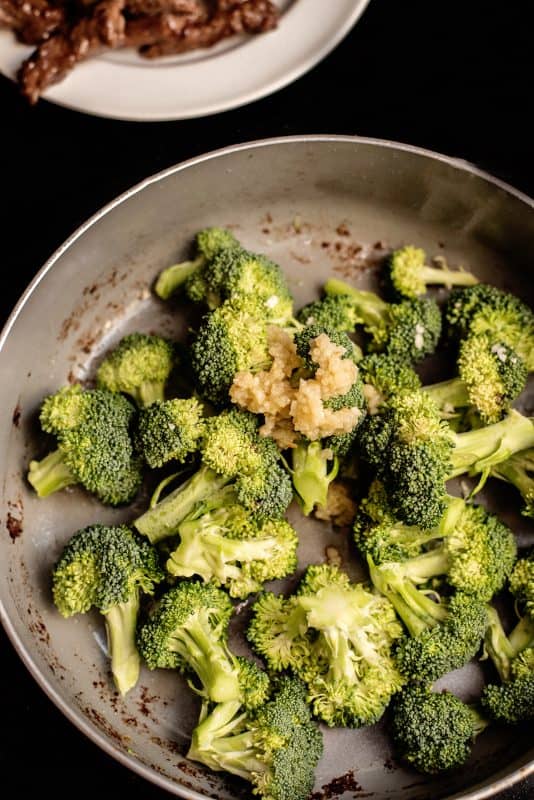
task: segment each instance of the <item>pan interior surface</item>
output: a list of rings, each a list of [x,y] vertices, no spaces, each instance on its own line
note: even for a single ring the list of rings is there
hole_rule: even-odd
[[[166,789],[185,798],[211,797],[223,800],[251,796],[246,786],[187,761],[184,756],[198,713],[198,702],[181,677],[171,672],[143,670],[138,686],[123,700],[113,690],[107,663],[104,631],[98,614],[63,620],[51,605],[49,571],[71,533],[89,523],[133,520],[147,502],[146,492],[128,509],[107,510],[79,489],[67,490],[40,501],[30,491],[23,477],[30,458],[43,456],[49,447],[38,430],[37,411],[44,395],[71,381],[90,381],[102,353],[127,332],[138,330],[179,338],[185,335],[192,313],[178,303],[162,304],[149,293],[158,270],[184,257],[195,231],[209,225],[229,226],[246,247],[266,253],[284,268],[298,306],[315,298],[324,279],[333,275],[366,288],[378,288],[378,265],[389,248],[411,242],[472,271],[482,279],[513,291],[533,306],[534,209],[530,202],[472,169],[424,152],[378,142],[330,137],[268,141],[221,151],[161,174],[121,198],[82,229],[52,259],[7,324],[1,351],[3,422],[0,428],[4,516],[0,546],[0,608],[7,631],[38,682],[76,725],[120,761]],[[363,730],[325,730],[325,754],[318,768],[314,800],[338,797],[384,800],[425,800],[458,797],[483,798],[533,770],[532,729],[491,729],[477,741],[470,765],[445,777],[423,777],[396,762],[383,723]],[[324,560],[326,547],[335,546],[353,577],[364,577],[347,536],[325,523],[303,518],[295,507],[289,515],[300,535],[299,566]],[[468,700],[476,698],[487,666],[473,663],[439,682]],[[512,508],[515,494],[492,484],[483,501],[492,509]],[[505,514],[524,544],[533,540],[532,526],[512,512]],[[247,651],[241,631],[248,616],[246,607],[237,616],[233,647],[238,653]],[[269,585],[279,591],[294,584],[293,579]]]

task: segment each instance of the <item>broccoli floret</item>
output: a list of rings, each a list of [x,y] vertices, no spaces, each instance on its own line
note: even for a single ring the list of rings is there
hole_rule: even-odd
[[[102,362],[97,372],[97,384],[99,388],[115,392],[122,392],[130,395],[140,407],[148,406],[155,401],[164,399],[164,388],[174,365],[175,357],[173,345],[162,337],[138,333],[134,333],[124,337],[117,346]]]
[[[311,719],[305,699],[305,689],[297,679],[285,677],[279,681],[272,699],[257,710],[246,712],[239,702],[221,703],[212,708],[204,702],[198,726],[194,730],[191,744],[187,757],[204,764],[215,771],[226,771],[238,776],[252,784],[252,793],[266,800],[306,800],[312,789],[314,781],[314,771],[323,751],[322,735]]]
[[[359,551],[365,558],[369,554],[376,564],[391,561],[403,561],[420,555],[423,550],[423,546],[436,538],[435,530],[424,530],[417,526],[409,526],[396,519],[389,505],[389,501],[383,485],[380,481],[375,480],[371,485],[367,496],[360,501],[357,515],[354,524],[354,538]]]
[[[374,467],[387,492],[389,504],[397,517],[406,524],[429,528],[437,524],[444,510],[445,481],[450,467],[450,454],[453,446],[449,427],[442,421],[437,407],[423,391],[411,391],[393,396],[382,414],[367,416],[358,435],[359,450],[365,461]]]
[[[441,268],[426,266],[426,252],[409,244],[392,252],[385,262],[385,279],[394,298],[414,298],[425,293],[429,285],[454,286],[470,286],[478,284],[478,279],[469,272],[461,270],[452,271],[444,267]]]
[[[365,331],[372,337],[371,350],[384,351],[410,363],[417,363],[435,350],[441,333],[441,313],[436,303],[429,299],[411,299],[395,304],[389,304],[373,293],[357,289],[337,279],[330,279],[324,286],[325,293],[329,296],[343,295],[351,298],[356,313],[362,321]]]
[[[227,249],[239,247],[239,242],[229,230],[217,227],[200,230],[196,237],[197,256],[194,260],[182,262],[171,266],[163,270],[159,275],[154,288],[156,294],[165,301],[186,282],[194,286],[198,285],[199,280],[202,287],[202,268],[214,258],[218,253]],[[203,294],[197,299],[204,299]],[[191,291],[190,296],[195,292]]]
[[[138,647],[149,668],[173,668],[191,676],[190,685],[198,695],[214,702],[225,702],[241,699],[240,674],[239,662],[230,652],[227,645],[228,625],[233,609],[227,594],[212,585],[188,581],[184,581],[171,589],[162,597],[153,613],[138,632]]]
[[[534,518],[534,448],[530,448],[516,453],[508,459],[492,467],[490,474],[491,476],[507,482],[511,484],[517,488],[521,495],[524,503],[521,513],[525,516]]]
[[[523,302],[513,295],[495,287],[484,284],[462,289],[457,289],[452,292],[445,310],[445,317],[449,336],[456,341],[461,341],[469,336],[487,334],[496,342],[503,342],[513,349],[524,362],[529,371],[534,370],[534,313]]]
[[[231,483],[236,489],[238,501],[259,520],[281,518],[292,499],[292,493],[290,479],[278,463],[280,454],[273,440],[260,437],[257,432],[258,420],[254,415],[241,411],[231,410],[206,420],[204,436],[201,445],[202,465],[194,475],[146,512],[134,522],[136,528],[154,543],[177,533],[180,524],[198,503],[203,502],[224,486]]]
[[[159,567],[157,553],[150,545],[126,526],[111,527],[94,525],[77,532],[66,545],[53,571],[53,597],[55,605],[64,617],[87,612],[93,607],[97,608],[104,617],[106,628],[112,671],[117,688],[121,694],[125,694],[138,682],[140,659],[135,644],[135,636],[141,593],[153,594],[155,584],[159,583],[164,577]]]
[[[355,330],[356,326],[363,323],[351,298],[345,295],[332,295],[313,302],[302,308],[298,313],[297,318],[299,322],[306,326],[316,326],[324,327],[337,332],[350,332]]]
[[[125,397],[102,390],[83,391],[78,384],[63,389],[45,399],[42,406],[40,419],[43,430],[55,436],[59,447],[40,461],[30,461],[28,480],[40,497],[45,497],[72,484],[80,484],[88,491],[96,495],[104,504],[117,505],[130,502],[138,491],[141,481],[140,464],[134,454],[129,430],[135,410]]]
[[[490,683],[484,689],[480,700],[485,713],[492,719],[498,722],[511,724],[534,719],[534,615],[528,603],[534,596],[532,579],[525,595],[523,591],[524,585],[523,580],[528,573],[531,562],[527,559],[520,559],[510,579],[511,589],[516,591],[516,598],[523,612],[523,616],[507,636],[497,611],[493,607],[488,607],[488,626],[485,637],[485,652],[491,659],[501,679],[501,684]]]
[[[463,765],[469,757],[474,739],[487,727],[488,723],[476,708],[466,704],[450,692],[432,692],[428,687],[416,685],[407,687],[395,698],[391,728],[394,742],[400,756],[422,773],[434,774]]]
[[[392,398],[383,413],[368,416],[361,427],[358,437],[359,451],[365,461],[377,470],[377,475],[383,482],[392,508],[399,519],[407,524],[430,528],[437,524],[444,509],[445,480],[466,473],[472,475],[483,473],[478,489],[483,485],[491,467],[506,460],[515,452],[534,446],[534,422],[512,409],[502,421],[486,427],[456,434],[442,421],[439,410],[431,397],[423,391],[402,393]]]
[[[515,399],[524,389],[528,374],[524,362],[506,343],[495,342],[489,335],[470,336],[461,343],[458,361],[459,377],[423,388],[447,415],[472,406],[476,410],[485,425],[499,421]]]
[[[192,368],[200,393],[215,404],[222,404],[229,400],[229,390],[236,373],[240,371],[256,371],[268,367],[270,362],[267,340],[267,326],[265,318],[259,308],[250,303],[243,305],[228,301],[204,317],[191,347]]]
[[[366,355],[358,364],[361,379],[364,385],[364,392],[371,415],[376,413],[382,405],[401,392],[410,392],[418,390],[421,386],[420,378],[410,365],[395,356],[381,353]]]
[[[364,547],[372,556],[376,553],[386,572],[394,574],[396,581],[410,580],[415,584],[424,583],[433,578],[444,576],[447,582],[456,589],[488,602],[504,585],[513,567],[517,553],[515,539],[511,530],[495,516],[479,506],[467,505],[461,498],[448,497],[447,508],[438,527],[432,532],[424,531],[417,528],[401,527],[392,522],[381,524],[379,534],[385,545],[382,551],[377,547],[376,534],[371,528],[368,547],[364,539]],[[389,563],[386,557],[389,552],[394,553],[398,548],[401,561]],[[414,556],[405,555],[411,548],[414,552],[418,542],[420,547],[419,553]],[[433,547],[422,553],[423,546],[433,540]]]
[[[357,431],[367,412],[362,383],[356,371],[354,383],[345,394],[331,397],[322,400],[323,407],[335,411],[343,409],[358,409],[357,421],[351,431],[326,437],[320,440],[311,441],[303,437],[298,440],[295,447],[291,449],[291,464],[289,468],[292,478],[295,491],[303,512],[307,516],[317,507],[326,508],[329,486],[338,474],[341,459],[346,457],[357,435]],[[353,344],[345,333],[322,327],[314,324],[304,328],[295,335],[295,343],[298,355],[302,358],[306,371],[314,377],[319,366],[313,361],[311,353],[313,342],[321,335],[325,335],[336,345],[345,349],[343,358],[357,360]]]
[[[278,596],[271,592],[263,592],[255,602],[253,608],[254,613],[247,632],[247,637],[255,649],[266,661],[270,671],[277,672],[290,669],[301,676],[307,674],[311,655],[310,644],[304,612],[295,595],[288,597]]]
[[[289,667],[307,683],[308,697],[315,715],[331,726],[338,725],[358,727],[376,722],[382,715],[391,697],[404,684],[391,655],[392,644],[403,634],[393,608],[388,601],[373,593],[363,584],[351,584],[347,576],[332,565],[308,566],[296,595],[284,600],[268,594],[261,597],[254,606],[254,618],[248,632],[249,639],[271,668],[277,670]]]
[[[431,599],[425,591],[417,588],[414,581],[406,577],[403,570],[404,563],[392,562],[376,566],[369,555],[367,559],[372,582],[378,591],[390,600],[410,634],[399,641],[396,650],[397,665],[402,674],[411,680],[431,682],[448,672],[461,667],[476,654],[486,629],[487,611],[485,604],[473,596],[458,592],[449,599],[438,603]]]
[[[227,589],[232,597],[244,598],[260,589],[265,581],[282,578],[295,571],[297,565],[296,554],[298,539],[294,529],[284,520],[268,520],[259,525],[252,515],[237,503],[237,497],[234,488],[230,486],[221,490],[195,509],[179,526],[180,544],[171,554],[166,566],[170,574],[179,577],[198,575],[205,581],[211,581]]]
[[[481,703],[483,710],[491,719],[501,723],[510,724],[534,720],[534,675],[529,675],[500,685],[488,684],[482,692]]]
[[[165,401],[156,401],[147,408],[141,410],[139,415],[136,442],[137,448],[151,468],[161,467],[172,459],[183,463],[189,455],[199,449],[205,426],[203,405],[195,398],[175,399]]]
[[[234,302],[246,303],[253,299],[257,302],[262,316],[274,324],[282,325],[293,321],[293,299],[289,291],[285,277],[280,267],[264,256],[235,247],[222,249],[203,269],[198,277],[194,278],[194,289],[190,281],[186,286],[189,296],[195,300],[204,299],[212,308],[227,300]],[[200,297],[199,280],[203,282],[204,296]]]

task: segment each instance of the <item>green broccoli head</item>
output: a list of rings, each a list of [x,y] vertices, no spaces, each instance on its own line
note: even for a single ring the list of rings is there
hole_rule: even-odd
[[[483,690],[481,698],[481,707],[490,719],[500,723],[511,724],[534,720],[534,676],[531,670],[529,675],[499,685],[489,684]]]
[[[287,598],[275,595],[271,592],[265,592],[258,597],[253,606],[253,616],[247,632],[248,639],[254,648],[266,661],[270,671],[277,672],[290,669],[300,675],[304,674],[311,657],[311,650],[304,613],[294,596]]]
[[[267,324],[264,316],[248,302],[245,305],[228,301],[204,317],[191,347],[192,368],[200,393],[215,404],[222,404],[228,401],[228,393],[236,373],[240,371],[253,371],[265,368],[270,364],[267,342]]]
[[[88,491],[96,495],[104,504],[117,505],[129,502],[138,491],[142,479],[140,464],[134,453],[129,430],[136,410],[123,396],[103,390],[92,390],[84,391],[78,385],[65,388],[44,400],[40,419],[44,430],[56,436],[59,448],[40,461],[31,461],[27,479],[41,498],[72,484],[79,483]]]
[[[449,337],[459,342],[469,336],[489,335],[494,342],[502,342],[509,346],[524,362],[529,371],[534,370],[534,313],[518,298],[508,292],[486,284],[479,285],[453,291],[446,306],[445,317]]]
[[[432,682],[447,673],[463,666],[476,655],[485,632],[487,621],[487,612],[485,604],[473,597],[457,592],[445,605],[445,618],[436,622],[437,612],[430,612],[422,630],[417,635],[405,636],[398,643],[396,650],[396,662],[401,674],[410,680]]]
[[[232,597],[244,598],[261,589],[264,582],[284,577],[295,570],[298,539],[294,530],[284,519],[266,520],[261,524],[257,523],[253,515],[238,504],[233,487],[226,487],[199,506],[179,525],[180,544],[171,554],[166,567],[170,574],[179,577],[198,575],[205,581],[211,581],[227,589]]]
[[[450,456],[453,446],[450,432],[447,426],[441,419],[438,408],[423,391],[402,392],[392,398],[383,413],[369,416],[363,424],[358,440],[359,450],[364,459],[375,468],[388,496],[388,501],[394,514],[407,525],[417,525],[422,528],[430,528],[437,524],[444,510],[445,480],[450,469]]]
[[[329,279],[323,288],[327,296],[344,296],[351,299],[355,312],[371,339],[370,350],[385,352],[409,363],[416,363],[435,350],[441,333],[441,313],[436,303],[429,299],[410,299],[394,304],[389,304],[371,292],[360,290],[337,279]]]
[[[150,617],[139,630],[137,641],[139,649],[149,668],[175,668],[191,677],[191,686],[199,695],[214,702],[225,702],[239,700],[241,696],[239,663],[227,647],[228,625],[233,609],[227,594],[212,585],[188,581],[184,581],[171,589],[162,597]]]
[[[219,474],[223,474],[233,477],[242,473],[256,472],[261,466],[262,461],[261,442],[257,433],[258,427],[258,417],[248,412],[233,408],[222,412],[218,415],[210,417],[205,421],[205,430],[202,445],[202,457],[205,464]]]
[[[114,392],[122,392],[130,395],[140,407],[148,406],[156,400],[164,400],[164,387],[174,365],[175,357],[173,345],[162,337],[138,333],[133,333],[124,337],[117,346],[102,362],[97,372],[97,384],[99,388]]]
[[[468,760],[474,739],[488,724],[475,709],[467,705],[449,691],[433,692],[425,686],[413,685],[405,688],[396,698],[394,702],[391,731],[395,745],[401,757],[423,773],[434,774],[461,766]]]
[[[264,256],[250,252],[238,247],[221,249],[206,265],[202,271],[202,278],[207,296],[218,299],[218,305],[226,300],[248,303],[252,298],[257,303],[263,317],[277,324],[283,324],[292,321],[293,301],[281,268]],[[193,299],[198,300],[198,282],[196,283]],[[215,305],[212,299],[211,306]]]
[[[239,670],[239,681],[240,693],[244,707],[249,710],[258,708],[267,702],[271,693],[271,682],[267,673],[254,662],[242,656],[237,656],[236,659]]]
[[[476,336],[470,336],[460,344],[458,363],[459,375],[465,385],[470,404],[475,408],[486,424],[497,422],[513,401],[524,389],[528,374],[525,364],[512,348],[503,342],[497,342],[488,334]]]
[[[280,453],[273,440],[259,435],[257,431],[258,418],[249,412],[232,409],[209,419],[206,424],[206,431],[202,448],[202,457],[205,464],[218,473],[226,475],[234,479],[239,502],[249,510],[259,519],[281,518],[292,499],[292,492],[290,478],[280,465]]]
[[[383,353],[374,353],[365,356],[359,363],[360,377],[364,385],[364,391],[371,413],[378,411],[381,406],[399,393],[417,391],[422,385],[419,377],[409,364],[395,356]]]
[[[195,259],[178,263],[164,269],[158,276],[154,289],[156,294],[163,299],[167,299],[181,287],[186,284],[190,298],[199,301],[205,300],[206,290],[202,275],[203,267],[220,252],[226,249],[239,247],[239,242],[229,230],[218,227],[210,227],[198,232],[195,240],[197,253]]]
[[[311,303],[301,309],[297,316],[298,321],[306,326],[316,326],[338,332],[349,332],[354,331],[357,325],[364,321],[360,318],[351,299],[347,296],[341,295],[327,296],[320,300]]]
[[[135,645],[135,634],[141,593],[153,594],[155,585],[163,579],[156,552],[151,545],[125,526],[112,527],[100,525],[95,525],[78,531],[68,542],[54,568],[52,591],[55,605],[63,616],[68,617],[78,613],[84,613],[95,607],[104,615],[114,678],[118,689],[123,695],[136,684],[139,673],[139,658]]]
[[[395,666],[391,653],[393,642],[403,634],[393,608],[389,602],[368,590],[363,584],[351,584],[347,576],[332,565],[308,566],[296,594],[286,599],[269,594],[261,596],[254,606],[254,617],[248,632],[248,638],[274,671],[289,668],[306,682],[308,689],[308,699],[316,715],[328,724],[355,727],[373,723],[381,717],[393,693],[399,689],[403,681]]]
[[[391,602],[410,634],[399,641],[396,647],[396,662],[401,673],[409,680],[432,682],[446,673],[462,666],[476,654],[486,630],[488,617],[487,606],[477,598],[458,591],[450,598],[439,603],[435,602],[426,592],[415,585],[428,579],[421,566],[422,575],[415,576],[418,559],[408,562],[389,562],[377,566],[368,553],[367,558],[372,582],[377,590]],[[413,570],[410,565],[415,563]]]
[[[429,285],[456,286],[470,286],[478,283],[476,277],[468,272],[462,271],[454,271],[444,268],[431,267],[426,265],[426,251],[408,244],[392,252],[385,262],[385,279],[394,298],[415,298],[425,293]]]
[[[144,459],[151,468],[160,467],[172,460],[184,462],[188,456],[198,450],[205,430],[204,409],[202,404],[195,398],[175,399],[165,401],[156,401],[147,408],[141,410],[139,415],[136,442],[137,447]]]
[[[297,679],[285,677],[276,682],[272,698],[255,711],[244,713],[240,703],[222,703],[210,709],[205,703],[198,727],[194,730],[188,757],[206,765],[213,770],[230,772],[252,783],[252,793],[266,800],[306,800],[313,786],[315,766],[322,754],[322,736],[316,725],[311,721],[310,712],[305,700],[305,689]]]

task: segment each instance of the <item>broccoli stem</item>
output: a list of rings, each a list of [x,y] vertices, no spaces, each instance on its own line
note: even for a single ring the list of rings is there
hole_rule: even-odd
[[[115,684],[121,695],[125,695],[128,691],[136,685],[139,676],[140,666],[140,657],[136,647],[135,640],[137,621],[140,603],[139,598],[139,593],[136,589],[128,601],[113,606],[104,614],[109,652],[111,659],[111,665]]]
[[[200,695],[218,703],[223,703],[240,698],[239,674],[233,659],[224,642],[215,638],[213,634],[213,627],[210,623],[210,613],[206,608],[196,614],[186,625],[175,632],[172,641],[171,650],[179,654],[197,675],[202,685],[200,690],[193,687]]]
[[[423,554],[406,561],[404,565],[401,564],[403,575],[416,583],[423,583],[434,577],[447,573],[449,566],[449,558],[446,548],[442,545]]]
[[[205,259],[203,255],[199,255],[196,259],[175,264],[163,270],[158,277],[154,289],[155,292],[161,299],[166,300],[195,272],[205,263]]]
[[[325,508],[327,504],[327,498],[329,485],[335,478],[339,469],[339,463],[337,456],[333,458],[333,467],[328,471],[328,459],[320,441],[300,442],[292,451],[292,466],[291,471],[293,483],[296,492],[304,515],[308,516],[316,506]]]
[[[470,405],[470,401],[468,391],[464,381],[458,377],[444,381],[431,385],[422,388],[432,399],[440,409],[449,406],[454,409],[466,407]]]
[[[457,270],[452,270],[426,266],[425,264],[418,272],[419,276],[425,284],[436,284],[448,286],[472,286],[479,283],[478,279],[470,273]]]
[[[204,500],[212,494],[230,482],[231,477],[220,475],[203,465],[191,478],[168,495],[154,507],[149,509],[134,522],[135,527],[154,544],[177,533],[179,525],[192,510],[196,504]]]
[[[265,764],[256,757],[253,734],[248,730],[243,730],[246,714],[241,712],[242,706],[240,700],[218,704],[208,715],[204,706],[199,725],[194,730],[187,757],[205,764],[215,771],[227,771],[249,781],[253,773],[264,773],[266,768]]]
[[[516,653],[504,631],[500,618],[496,610],[490,605],[487,610],[488,616],[488,626],[486,631],[484,643],[486,652],[491,659],[500,676],[501,680],[505,681],[509,679],[510,675],[510,663]]]
[[[211,527],[204,528],[194,519],[181,524],[178,531],[181,541],[178,547],[171,554],[166,564],[166,569],[171,575],[185,577],[200,575],[206,583],[214,577],[223,585],[229,580],[238,580],[242,574],[242,569],[234,564],[247,564],[256,561],[268,561],[276,554],[277,542],[274,537],[259,539],[229,539],[220,532],[216,524]]]
[[[490,721],[481,715],[477,707],[470,705],[466,705],[471,715],[473,722],[474,729],[473,732],[473,741],[477,737],[490,725]]]
[[[418,636],[425,630],[433,627],[447,618],[447,611],[424,593],[416,588],[412,583],[396,570],[386,567],[376,567],[369,556],[367,557],[372,582],[379,592],[390,600],[412,637]]]
[[[447,477],[455,477],[466,472],[473,474],[487,470],[494,465],[504,461],[518,451],[534,446],[534,425],[532,420],[513,410],[502,421],[486,427],[459,434],[452,433],[454,448],[451,457],[452,468]]]
[[[389,304],[383,300],[375,293],[358,289],[338,279],[329,279],[324,286],[324,291],[328,296],[343,295],[348,296],[352,299],[356,313],[361,317],[361,320],[364,325],[373,329],[386,329],[389,317]]]
[[[534,619],[525,614],[510,633],[508,638],[511,646],[514,652],[514,656],[518,654],[523,650],[528,647],[534,646]]]
[[[158,381],[147,382],[141,384],[137,391],[132,393],[137,404],[142,407],[147,407],[156,401],[164,401],[164,391],[165,383]]]
[[[78,482],[64,461],[62,451],[58,449],[50,453],[40,461],[32,460],[29,465],[29,470],[27,478],[39,497],[45,497],[66,487]]]
[[[534,450],[525,450],[517,453],[510,458],[492,468],[491,475],[496,478],[507,482],[513,485],[519,491],[525,502],[525,508],[522,513],[527,516],[534,516]]]

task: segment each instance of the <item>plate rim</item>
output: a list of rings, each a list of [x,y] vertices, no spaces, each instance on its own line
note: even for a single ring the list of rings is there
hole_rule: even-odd
[[[350,32],[364,13],[371,0],[356,0],[357,4],[332,36],[326,40],[323,46],[313,51],[308,57],[304,57],[299,64],[278,78],[263,84],[259,87],[235,98],[224,101],[208,103],[195,110],[183,112],[160,113],[148,111],[143,113],[117,114],[110,111],[91,110],[70,100],[48,97],[44,95],[40,99],[62,108],[100,118],[131,122],[165,122],[200,118],[240,108],[275,93],[289,85],[310,71],[332,52]],[[13,80],[13,76],[1,71],[9,80]]]
[[[0,363],[5,342],[24,307],[41,282],[62,255],[88,230],[103,217],[127,200],[147,187],[174,174],[211,160],[238,152],[285,144],[306,144],[313,142],[369,145],[392,150],[399,150],[439,161],[467,173],[483,179],[534,209],[534,198],[468,161],[425,148],[391,140],[359,136],[324,134],[285,136],[254,140],[205,152],[157,172],[134,185],[103,206],[83,223],[56,249],[39,270],[18,299],[0,333]],[[40,688],[69,721],[94,744],[119,763],[155,785],[185,800],[206,800],[206,796],[175,782],[170,778],[165,777],[122,750],[84,716],[81,711],[68,704],[54,687],[45,673],[41,671],[32,654],[19,637],[0,597],[0,622],[20,659]],[[486,800],[496,793],[510,788],[520,781],[534,774],[534,757],[530,762],[485,787],[451,795],[447,800]]]

